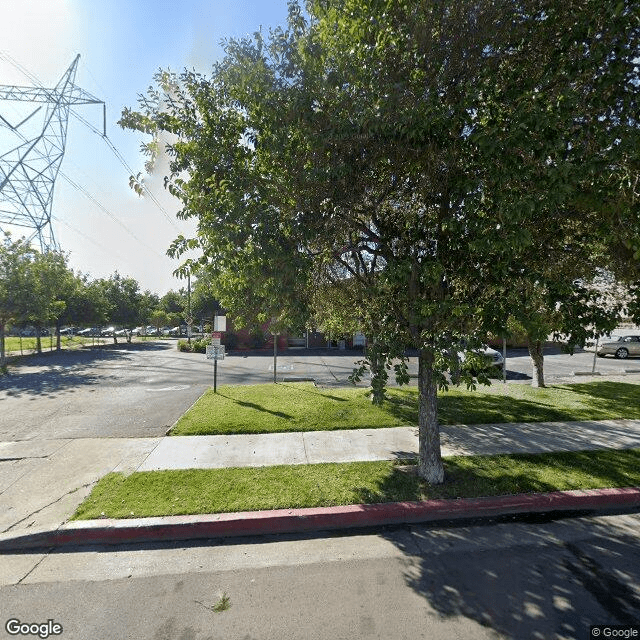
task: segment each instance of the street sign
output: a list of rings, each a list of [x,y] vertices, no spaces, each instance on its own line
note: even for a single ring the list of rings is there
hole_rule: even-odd
[[[222,332],[214,331],[211,335],[213,339],[220,339],[222,336]]]
[[[225,345],[206,345],[206,358],[214,360],[224,360],[225,352]]]
[[[226,330],[226,316],[215,316],[214,319],[214,323],[213,330],[217,332],[225,332]]]
[[[187,325],[189,325],[189,326],[193,324],[193,318],[190,316],[188,316],[185,320]]]

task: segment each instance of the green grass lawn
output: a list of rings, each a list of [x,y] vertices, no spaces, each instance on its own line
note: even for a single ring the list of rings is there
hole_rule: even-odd
[[[91,338],[76,337],[70,338],[62,335],[61,342],[62,349],[69,348],[75,348],[80,347],[86,344],[91,344]],[[20,352],[21,346],[19,337],[11,336],[5,338],[5,348],[6,352]],[[41,339],[41,346],[43,351],[51,350],[51,346],[55,351],[56,345],[56,337],[44,336]],[[30,351],[36,349],[36,337],[22,337],[22,351]]]
[[[113,337],[107,337],[103,338],[97,337],[80,337],[76,336],[72,337],[62,336],[61,341],[61,349],[73,349],[85,346],[104,344],[113,344]],[[19,353],[21,348],[19,337],[9,336],[5,338],[5,352],[10,352]],[[54,335],[52,342],[50,336],[43,336],[41,339],[41,346],[43,351],[56,350],[56,338]],[[36,349],[36,337],[22,337],[22,351],[29,352]],[[161,338],[153,336],[134,337],[132,341],[137,342],[155,341]],[[118,337],[118,344],[127,344],[126,337]]]
[[[640,482],[640,449],[484,456],[462,456],[445,458],[445,484],[433,487],[418,480],[413,466],[402,466],[393,462],[371,462],[219,469],[139,472],[127,476],[112,472],[99,481],[86,501],[80,505],[72,519],[123,518],[186,514],[198,514],[310,507],[448,498],[487,496],[562,490],[638,486]]]
[[[222,386],[215,395],[212,390],[207,392],[181,417],[173,431],[172,435],[199,435],[279,432],[391,427],[418,424],[417,387],[390,388],[387,393],[388,399],[382,407],[371,405],[368,390],[359,388],[321,389],[310,383],[280,383],[248,386]],[[453,389],[439,394],[439,420],[441,424],[467,424],[517,422],[589,420],[625,418],[640,419],[640,384],[602,381],[561,385],[542,389],[533,388],[529,385],[498,383],[472,391]]]

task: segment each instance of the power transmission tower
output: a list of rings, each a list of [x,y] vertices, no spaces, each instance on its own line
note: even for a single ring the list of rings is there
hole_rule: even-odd
[[[75,59],[54,88],[0,85],[0,101],[16,101],[47,104],[42,126],[35,135],[24,135],[21,129],[43,106],[38,107],[14,126],[0,113],[0,127],[9,129],[20,141],[18,145],[0,155],[0,230],[7,226],[25,227],[31,230],[30,241],[37,237],[42,251],[59,249],[52,226],[52,209],[54,185],[64,155],[69,114],[72,105],[91,104],[102,104],[105,110],[104,103],[74,84],[79,55]]]

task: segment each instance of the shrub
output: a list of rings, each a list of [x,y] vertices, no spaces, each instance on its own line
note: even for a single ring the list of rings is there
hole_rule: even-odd
[[[187,340],[178,340],[178,350],[184,352],[202,353],[206,353],[206,347],[209,343],[209,339],[202,339],[198,340],[192,340],[190,344]]]
[[[231,333],[225,333],[222,343],[224,344],[227,350],[233,350],[237,348],[238,344],[238,338],[237,334],[229,332]]]
[[[260,349],[264,347],[267,341],[264,333],[260,330],[254,330],[250,335],[250,347],[256,349]]]

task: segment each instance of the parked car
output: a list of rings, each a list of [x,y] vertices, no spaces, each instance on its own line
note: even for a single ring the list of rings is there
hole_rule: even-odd
[[[640,335],[626,335],[602,344],[598,347],[597,355],[602,358],[606,355],[614,355],[615,358],[625,359],[631,356],[640,356]]]
[[[158,335],[158,328],[152,325],[150,325],[146,327],[146,335]]]
[[[130,331],[131,330],[125,329],[121,329],[114,332],[117,337],[126,337],[129,335]]]
[[[95,327],[90,327],[92,328],[86,328],[82,330],[77,332],[77,335],[85,337],[90,336],[96,336],[100,335],[100,334],[99,330]]]
[[[114,335],[115,331],[115,327],[111,326],[104,329],[100,332],[101,337],[111,337]]]
[[[485,345],[479,350],[475,352],[482,357],[485,364],[484,370],[493,370],[503,366],[504,360],[503,355],[498,351]],[[463,367],[466,359],[466,352],[460,352],[459,356],[461,364]]]
[[[142,336],[146,335],[147,332],[146,327],[138,326],[140,327],[137,327],[132,330],[132,334],[136,335],[137,336]]]
[[[27,327],[20,331],[20,335],[24,337],[35,337],[38,335],[38,330],[33,327]],[[39,336],[46,336],[50,335],[49,329],[45,328],[41,328],[39,331]]]
[[[66,335],[70,336],[74,335],[75,332],[73,327],[67,327],[60,329],[60,332],[59,332],[61,336]]]

